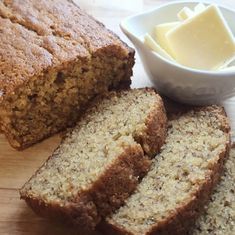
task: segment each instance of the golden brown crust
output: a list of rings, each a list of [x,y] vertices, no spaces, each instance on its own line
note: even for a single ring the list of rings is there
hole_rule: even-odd
[[[226,136],[227,141],[226,142],[225,151],[221,152],[218,158],[218,161],[211,165],[211,170],[206,177],[206,179],[200,186],[193,196],[191,194],[191,200],[184,202],[181,207],[174,211],[170,217],[168,217],[161,223],[151,227],[151,229],[143,235],[182,235],[186,235],[194,223],[196,218],[203,212],[204,205],[207,203],[214,188],[218,182],[220,178],[221,174],[223,170],[224,163],[229,153],[231,147],[230,132],[230,128],[226,114],[223,108],[216,106],[212,106],[208,107],[193,108],[196,110],[204,110],[210,112],[214,112],[217,116],[221,123],[221,128]],[[110,234],[115,235],[136,235],[124,229],[126,228],[117,227],[113,224],[102,221],[103,222],[99,225],[99,229],[108,235]],[[177,112],[181,110],[179,109]],[[171,116],[171,114],[168,115]]]
[[[153,158],[155,154],[160,151],[160,149],[164,143],[167,133],[167,119],[165,110],[164,105],[160,96],[156,94],[158,101],[156,105],[150,113],[145,123],[146,127],[145,133],[139,138],[139,142],[141,143],[142,147],[147,154]]]
[[[16,136],[12,135],[11,130],[9,130],[3,127],[3,124],[2,126],[2,132],[5,136],[10,145],[10,146],[19,151],[21,151],[29,147],[34,144],[44,140],[45,139],[51,136],[60,132],[61,131],[65,131],[66,129],[66,127],[63,128],[58,130],[57,132],[51,132],[46,135],[41,139],[40,140],[36,139],[32,142],[22,142],[24,141],[20,138],[16,138]],[[0,132],[1,134],[1,129]],[[82,115],[82,112],[81,113]]]
[[[133,192],[140,180],[147,172],[151,163],[148,157],[144,156],[143,150],[140,145],[127,148],[123,154],[110,166],[89,190],[83,192],[83,194],[78,196],[76,200],[72,202],[68,202],[65,206],[61,207],[56,204],[49,204],[47,205],[39,199],[30,197],[21,192],[21,198],[25,200],[30,207],[39,215],[53,219],[60,220],[68,224],[72,224],[78,226],[86,232],[94,229],[97,223],[100,222],[101,218],[109,214],[122,205],[127,197]]]
[[[3,62],[0,66],[1,75],[5,78],[0,80],[0,103],[8,95],[15,92],[16,88],[26,83],[32,76],[36,76],[41,74],[51,67],[64,67],[66,63],[82,58],[87,58],[91,56],[97,56],[105,51],[109,57],[113,55],[121,59],[130,58],[130,64],[133,64],[134,58],[134,50],[130,48],[118,38],[115,34],[108,30],[103,25],[87,14],[71,1],[57,0],[44,0],[40,1],[32,0],[26,0],[19,3],[18,1],[0,1],[0,27],[1,31],[0,38],[1,39],[0,50]],[[30,17],[27,13],[30,12]]]

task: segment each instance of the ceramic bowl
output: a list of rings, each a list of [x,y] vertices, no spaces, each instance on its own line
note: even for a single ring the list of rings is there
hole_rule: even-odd
[[[149,11],[128,17],[121,22],[120,26],[122,30],[135,46],[140,56],[145,69],[149,77],[152,81],[159,93],[167,96],[175,100],[185,103],[197,105],[212,104],[220,102],[235,95],[235,70],[213,71],[196,70],[170,61],[150,50],[143,42],[143,36],[147,33],[153,36],[153,30],[155,25],[173,21],[177,21],[177,13],[185,6],[192,8],[199,2],[191,1],[186,1],[174,2],[176,1],[162,5]],[[235,11],[219,5],[219,7],[234,35],[235,35]]]

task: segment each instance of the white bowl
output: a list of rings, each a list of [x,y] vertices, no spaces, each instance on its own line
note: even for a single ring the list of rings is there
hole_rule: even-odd
[[[159,92],[160,93],[173,99],[184,103],[200,105],[218,103],[225,99],[235,96],[235,70],[219,71],[208,71],[192,69],[169,61],[151,50],[143,44],[143,40],[141,39],[147,32],[151,35],[153,35],[154,26],[158,24],[177,20],[177,13],[185,6],[192,8],[199,2],[191,1],[185,1],[175,2],[162,5],[149,11],[132,16],[129,17],[122,21],[120,25],[122,30],[133,43],[139,54],[143,63],[145,70]],[[235,11],[219,5],[220,10],[221,10],[233,33],[235,34]],[[207,5],[207,2],[202,2]]]

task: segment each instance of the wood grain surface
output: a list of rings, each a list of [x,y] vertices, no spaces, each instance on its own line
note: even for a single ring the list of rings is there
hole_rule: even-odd
[[[24,201],[20,200],[18,190],[29,178],[35,171],[48,157],[58,145],[60,141],[60,136],[58,135],[52,137],[23,151],[17,151],[11,148],[3,135],[0,135],[0,209],[0,235],[68,235],[79,234],[79,231],[56,224],[50,222],[35,215],[26,205]],[[108,4],[103,7],[97,7],[85,4],[87,0],[75,0],[75,2],[82,2],[85,9],[91,14],[104,23],[105,23],[107,27],[119,34],[121,38],[131,44],[120,31],[119,27],[119,23],[121,19],[142,9],[144,10],[168,1],[143,0],[138,1],[138,6],[134,6],[129,9],[115,8],[107,8]],[[138,87],[151,86],[151,82],[148,80],[137,54],[136,66],[135,64],[134,71],[133,82],[132,87]],[[230,118],[233,130],[235,130],[235,98],[225,101],[226,110]],[[223,1],[223,3],[235,8],[235,1],[231,0]],[[133,3],[133,0],[129,0]]]

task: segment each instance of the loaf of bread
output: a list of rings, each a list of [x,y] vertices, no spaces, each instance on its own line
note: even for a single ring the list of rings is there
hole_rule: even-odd
[[[232,148],[227,161],[226,161],[224,173],[219,184],[214,191],[210,199],[209,205],[205,208],[206,210],[204,214],[197,220],[195,228],[188,233],[188,235],[235,235],[235,148]]]
[[[100,220],[122,205],[125,200],[134,190],[149,168],[151,161],[151,157],[155,155],[163,144],[165,140],[167,123],[164,107],[161,98],[153,90],[147,89],[134,89],[134,90],[115,92],[109,92],[105,96],[94,101],[92,107],[88,109],[76,126],[67,136],[53,154],[47,161],[23,187],[20,192],[22,198],[40,215],[54,219],[60,219],[64,222],[71,223],[86,231],[92,230]]]
[[[212,190],[218,179],[225,159],[230,146],[229,124],[225,114],[222,108],[215,106],[209,106],[209,107],[194,109],[185,113],[180,116],[174,116],[169,123],[168,136],[160,154],[156,156],[150,170],[137,187],[136,191],[127,199],[124,206],[119,209],[113,214],[107,218],[105,222],[101,225],[101,229],[107,234],[134,235],[150,235],[154,234],[159,235],[181,235],[186,234],[187,230],[192,224],[199,214],[202,207],[208,200]]]
[[[0,70],[0,129],[4,132],[13,148],[22,149],[74,124],[89,100],[99,94],[109,90],[124,87],[129,87],[134,61],[134,51],[128,47],[116,36],[101,24],[85,13],[70,0],[27,0],[21,1],[14,0],[10,1],[0,1],[0,53],[1,57]]]

